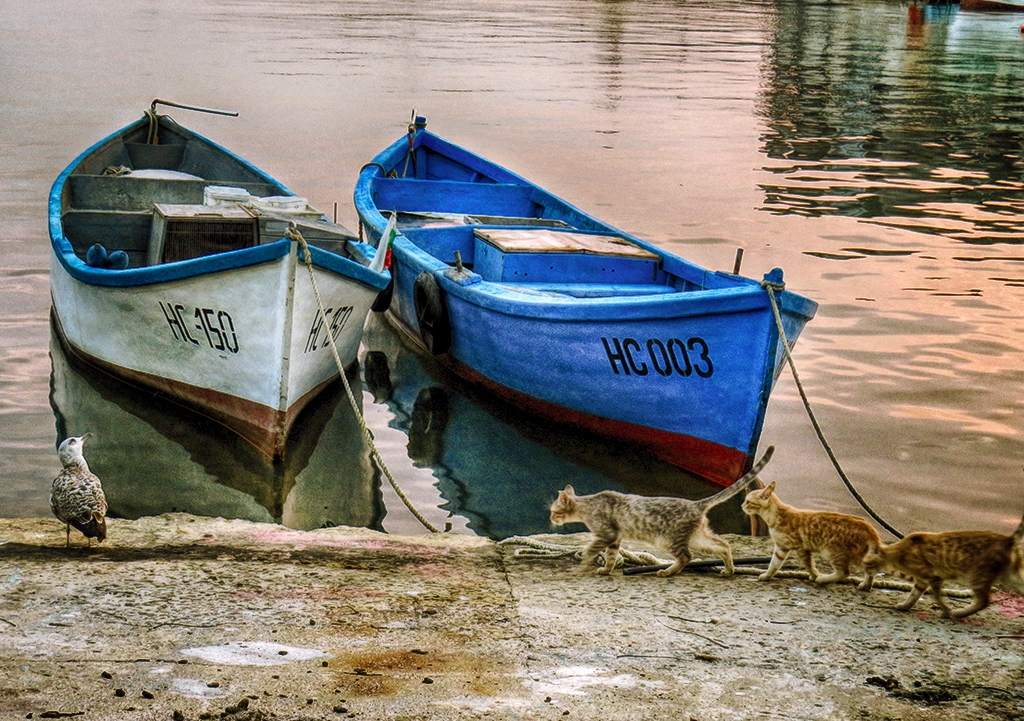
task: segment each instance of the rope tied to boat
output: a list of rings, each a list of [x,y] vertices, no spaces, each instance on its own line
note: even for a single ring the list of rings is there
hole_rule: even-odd
[[[434,526],[419,512],[401,489],[375,445],[372,433],[366,424],[347,378],[343,363],[338,352],[333,333],[328,333],[330,347],[346,392],[347,397],[370,449],[372,457],[400,499],[419,522],[432,533],[441,533],[439,529]],[[325,307],[316,282],[311,252],[307,242],[295,224],[291,223],[284,231],[284,237],[299,243],[302,251],[303,261],[306,265],[320,314],[326,318]],[[450,530],[451,524],[447,523],[445,531]]]
[[[144,111],[144,115],[148,118],[149,123],[148,127],[147,144],[151,145],[155,145],[159,144],[159,139],[158,135],[159,127],[159,120],[161,116],[157,114],[154,108],[149,108]]]
[[[813,411],[799,375],[790,350],[790,344],[786,336],[775,292],[781,293],[785,288],[785,284],[766,279],[761,282],[761,287],[766,290],[771,304],[786,360],[787,360],[806,411],[817,436],[842,481],[853,496],[865,511],[886,530],[898,539],[902,539],[904,535],[898,531],[878,515],[867,503],[853,485],[841,466],[833,450],[825,437]]]

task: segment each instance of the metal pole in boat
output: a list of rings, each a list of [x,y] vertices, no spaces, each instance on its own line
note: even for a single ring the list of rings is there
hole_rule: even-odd
[[[160,99],[154,99],[151,104],[151,111],[155,112],[157,104],[159,104],[171,107],[206,113],[234,117],[238,117],[238,112],[197,106],[177,103],[172,101],[168,101]]]
[[[744,252],[742,247],[737,249],[734,263],[733,272],[732,270],[733,275],[739,275],[743,254]]]

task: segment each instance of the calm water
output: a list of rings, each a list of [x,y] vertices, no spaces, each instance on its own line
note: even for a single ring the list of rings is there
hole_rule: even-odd
[[[420,530],[373,468],[340,385],[324,396],[301,421],[286,463],[270,465],[198,417],[67,363],[50,338],[46,198],[53,179],[84,148],[139,116],[154,97],[238,110],[237,120],[174,112],[175,118],[247,158],[352,227],[351,191],[359,167],[402,133],[414,107],[436,132],[509,167],[597,215],[711,268],[731,268],[736,248],[745,248],[743,272],[754,277],[780,265],[790,286],[822,304],[796,349],[796,361],[823,428],[854,484],[888,521],[904,531],[969,526],[1009,531],[1024,509],[1024,247],[1024,44],[1018,15],[988,15],[870,0],[731,2],[593,0],[301,2],[59,1],[29,4],[0,0],[0,488],[0,516],[46,515],[58,437],[89,430],[97,434],[87,453],[118,515],[134,516],[174,510],[267,520],[304,528],[343,523],[408,533]],[[475,393],[414,354],[383,323],[369,326],[360,373],[362,409],[391,471],[432,522],[493,537],[547,530],[545,506],[566,481],[587,492],[604,488],[699,496],[711,488],[619,445],[548,427]],[[779,449],[764,476],[777,481],[784,499],[803,506],[858,512],[814,436],[788,373],[774,390],[762,441]],[[716,520],[730,531],[744,527],[735,511]]]

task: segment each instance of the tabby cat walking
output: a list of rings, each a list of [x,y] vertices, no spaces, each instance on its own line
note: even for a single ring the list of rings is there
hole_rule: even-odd
[[[716,495],[696,501],[669,497],[650,497],[607,491],[577,497],[571,485],[567,485],[550,508],[550,521],[556,525],[577,522],[584,523],[596,538],[584,550],[582,562],[584,567],[590,566],[601,551],[606,552],[606,562],[597,573],[605,575],[613,571],[622,539],[630,539],[648,542],[662,547],[671,553],[675,561],[669,568],[658,571],[658,576],[671,576],[680,572],[696,553],[708,553],[723,559],[723,575],[733,574],[732,554],[728,543],[711,531],[706,515],[709,509],[728,500],[745,489],[770,460],[775,448],[771,445],[750,472]]]
[[[1013,534],[1005,535],[984,531],[953,531],[937,533],[914,533],[893,544],[881,547],[877,552],[868,555],[864,562],[873,573],[894,572],[913,579],[914,587],[908,597],[895,607],[901,610],[908,610],[914,606],[926,589],[931,588],[934,599],[946,618],[962,618],[980,611],[989,605],[992,587],[997,583],[1002,583],[1024,595],[1024,553],[1020,545],[1024,537],[1024,517]],[[955,581],[966,584],[972,591],[974,597],[973,604],[955,611],[948,608],[941,595],[941,589],[944,581]]]

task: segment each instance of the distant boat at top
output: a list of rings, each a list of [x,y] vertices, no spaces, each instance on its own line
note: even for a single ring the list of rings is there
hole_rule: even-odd
[[[960,0],[960,9],[967,11],[994,12],[1024,13],[1024,0]]]
[[[355,190],[355,206],[370,239],[394,236],[389,262],[393,280],[388,317],[426,349],[463,376],[538,414],[642,445],[661,458],[722,485],[729,485],[752,466],[770,393],[785,356],[767,291],[756,281],[725,272],[709,271],[599,220],[519,176],[425,130],[425,120],[417,117],[407,133],[362,168]],[[792,344],[816,311],[816,302],[786,290],[776,293],[786,335]],[[765,277],[781,287],[782,272],[776,268]]]
[[[287,188],[246,161],[156,111],[157,104],[234,115],[157,100],[143,118],[105,138],[76,158],[57,178],[50,193],[51,287],[55,328],[69,352],[120,377],[203,412],[233,430],[271,457],[281,457],[288,432],[299,411],[340,373],[329,345],[333,337],[344,365],[354,363],[366,314],[378,293],[388,285],[389,273],[366,266],[369,249],[344,227],[330,221]],[[299,237],[306,240],[325,313],[317,305]]]

